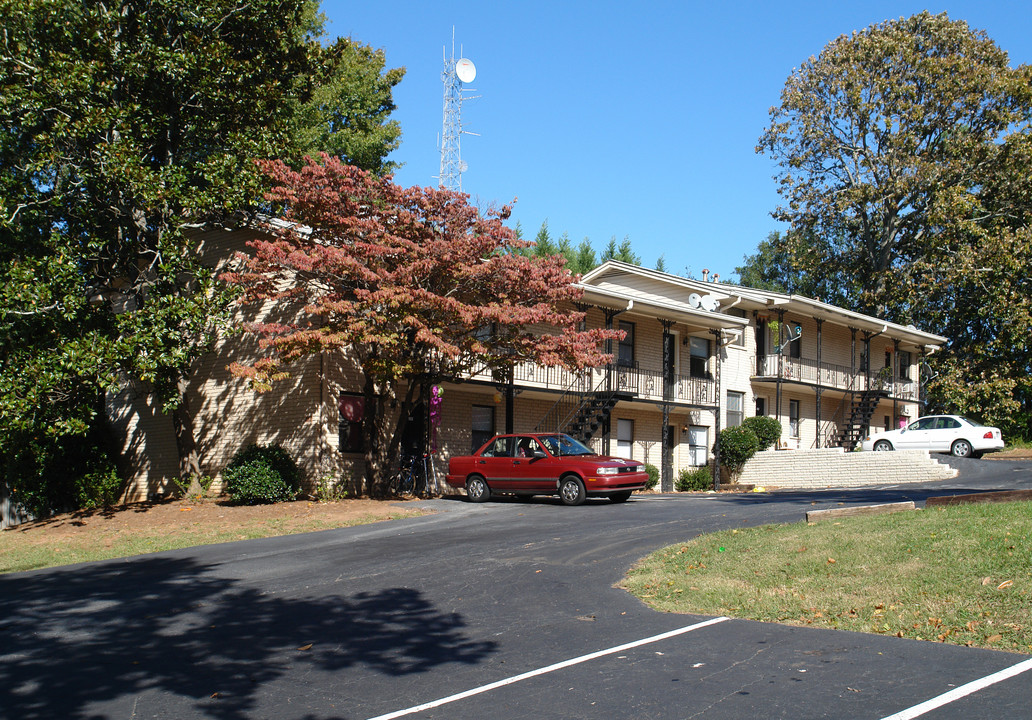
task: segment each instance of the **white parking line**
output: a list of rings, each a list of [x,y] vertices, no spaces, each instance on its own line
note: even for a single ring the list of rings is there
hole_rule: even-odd
[[[498,681],[443,698],[416,706],[371,718],[368,720],[391,720],[456,701],[551,672],[602,657],[673,637],[729,620],[727,617],[719,617],[607,649],[598,651]]]
[[[910,720],[977,691],[1030,670],[1032,670],[1032,658],[993,674],[958,687],[948,692],[905,710],[882,719],[883,720]]]

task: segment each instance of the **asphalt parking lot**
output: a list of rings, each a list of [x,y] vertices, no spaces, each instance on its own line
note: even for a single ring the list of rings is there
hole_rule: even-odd
[[[655,613],[615,586],[632,562],[658,547],[716,529],[801,520],[807,510],[991,489],[1032,487],[1032,463],[985,462],[945,483],[839,492],[644,496],[620,505],[595,500],[571,509],[553,499],[473,505],[460,500],[434,500],[432,516],[312,534],[227,544],[0,577],[0,718],[295,718],[309,720],[392,718],[1029,718],[1032,677],[1027,656],[892,638],[716,618]]]

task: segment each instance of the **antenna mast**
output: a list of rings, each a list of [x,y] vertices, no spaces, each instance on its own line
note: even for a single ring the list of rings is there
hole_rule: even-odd
[[[440,185],[447,190],[462,191],[461,173],[467,168],[461,159],[460,134],[476,134],[463,131],[461,121],[461,104],[463,100],[462,92],[464,83],[470,83],[475,79],[476,71],[473,62],[463,57],[456,61],[454,57],[454,29],[453,27],[452,52],[450,57],[445,57],[442,78],[444,89],[444,106],[443,129],[441,145]]]

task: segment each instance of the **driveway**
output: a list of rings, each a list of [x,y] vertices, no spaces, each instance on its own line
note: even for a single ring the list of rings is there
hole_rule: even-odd
[[[1011,487],[1032,487],[1032,463],[986,462],[945,483],[843,492],[642,496],[620,506],[597,500],[572,509],[550,500],[469,504],[460,500],[432,500],[436,515],[363,527],[197,548],[129,559],[2,576],[0,585],[0,718],[264,718],[317,720],[387,718],[861,718],[914,717],[919,704],[934,700],[931,718],[1029,718],[1032,673],[1020,669],[1025,656],[859,634],[653,612],[614,586],[635,560],[660,546],[722,528],[799,520],[811,509]]]

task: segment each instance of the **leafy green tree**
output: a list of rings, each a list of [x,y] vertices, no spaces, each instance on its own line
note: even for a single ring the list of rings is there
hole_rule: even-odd
[[[386,160],[387,155],[399,146],[401,133],[398,122],[389,118],[395,108],[391,91],[403,79],[403,68],[386,69],[384,51],[363,45],[349,38],[341,38],[328,46],[313,42],[308,48],[313,84],[311,96],[294,119],[300,152],[315,155],[321,152],[346,159],[349,164],[380,174],[395,171],[397,164]]]
[[[667,272],[665,258],[662,254],[658,258],[656,264],[655,269],[660,272]]]
[[[939,376],[930,386],[933,403],[967,412],[983,411],[983,417],[1017,429],[1012,418],[1028,417],[1028,344],[1017,327],[1028,327],[1030,315],[1027,272],[1015,271],[1015,264],[1032,260],[1028,233],[1032,68],[1009,66],[1007,54],[983,33],[965,24],[926,12],[872,26],[834,41],[791,75],[757,149],[778,161],[779,192],[787,202],[773,214],[793,227],[785,242],[794,268],[818,286],[852,278],[847,306],[906,324],[912,322],[951,338],[946,351],[933,357]],[[986,290],[993,289],[993,301],[986,302]]]
[[[505,377],[515,363],[528,361],[577,369],[604,364],[610,358],[599,349],[606,340],[620,337],[619,330],[578,330],[583,313],[568,310],[582,295],[560,255],[528,256],[518,251],[523,243],[501,222],[508,210],[484,217],[460,193],[430,188],[403,188],[323,154],[321,162],[311,161],[298,172],[279,162],[261,163],[275,183],[271,197],[285,204],[286,217],[311,230],[302,234],[290,230],[271,240],[253,242],[255,253],[247,272],[227,276],[242,288],[245,300],[257,302],[280,301],[306,310],[294,323],[268,323],[254,328],[274,354],[249,367],[235,366],[234,372],[251,380],[256,389],[268,389],[291,360],[316,352],[346,353],[362,367],[364,399],[365,482],[358,491],[384,495],[391,459],[397,457],[405,422],[422,395],[438,382],[486,371]],[[556,332],[534,332],[539,325],[553,328]]]
[[[183,402],[185,379],[196,359],[208,350],[224,317],[228,295],[197,254],[192,231],[203,223],[232,223],[236,212],[254,207],[264,182],[253,158],[293,156],[334,139],[331,149],[380,170],[399,133],[396,125],[384,121],[400,71],[382,72],[382,56],[349,42],[321,45],[321,21],[314,0],[166,0],[159,2],[80,3],[73,0],[0,0],[5,29],[0,39],[0,298],[0,444],[4,458],[25,457],[41,436],[58,438],[84,434],[103,412],[103,394],[134,378],[153,390],[173,415],[183,476],[199,474],[191,414]],[[7,461],[3,469],[16,493],[24,474]],[[379,79],[373,89],[361,87],[372,76]]]
[[[780,293],[802,295],[838,305],[847,305],[857,289],[856,278],[835,274],[826,267],[821,275],[806,269],[816,267],[815,259],[826,256],[829,251],[827,244],[820,238],[810,234],[805,237],[799,237],[800,233],[790,231],[784,234],[774,230],[758,245],[756,253],[744,257],[744,265],[734,268],[741,285]]]

